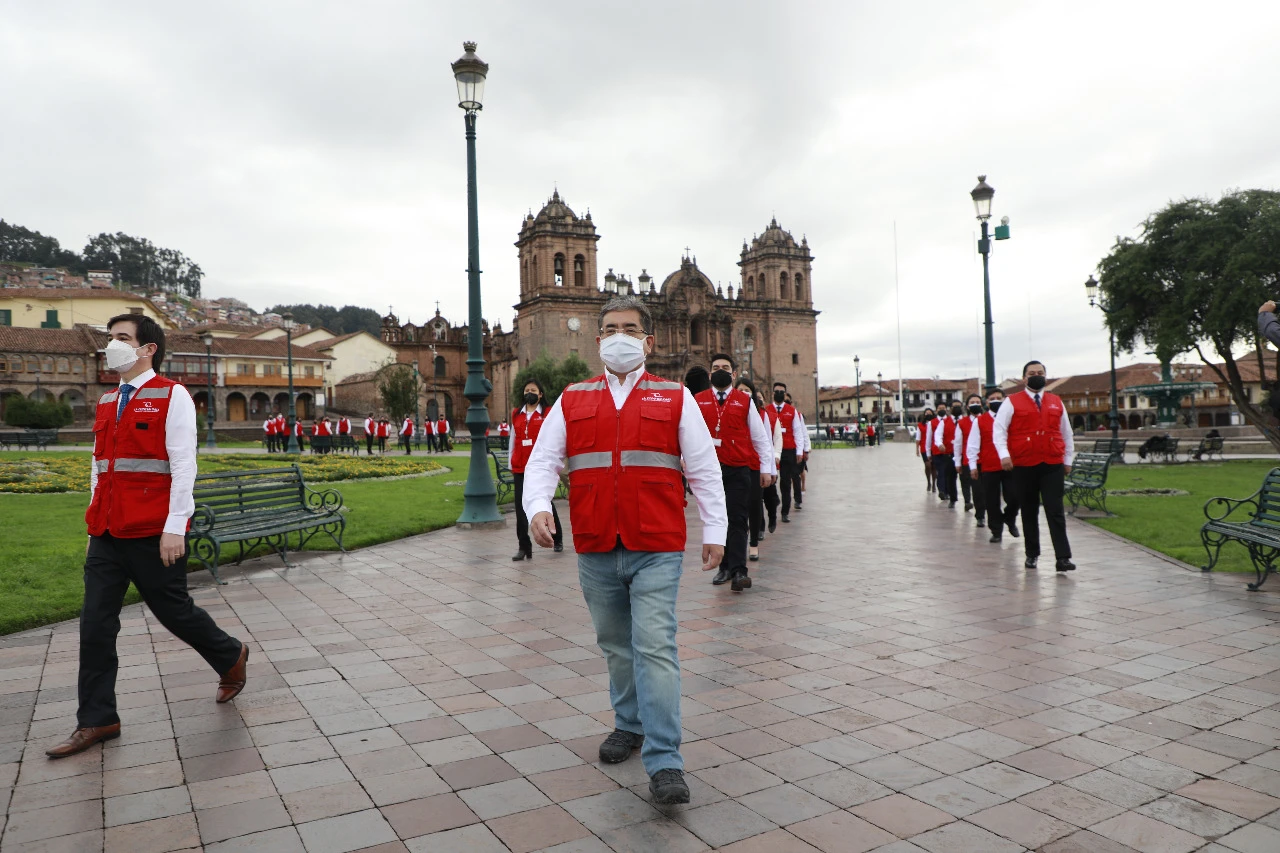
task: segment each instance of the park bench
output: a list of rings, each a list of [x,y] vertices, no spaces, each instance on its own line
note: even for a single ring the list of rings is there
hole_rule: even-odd
[[[1222,461],[1222,453],[1224,446],[1224,439],[1221,437],[1214,437],[1210,438],[1206,437],[1201,439],[1197,446],[1193,449],[1188,449],[1186,457],[1187,461],[1198,460],[1204,460],[1210,458],[1215,454],[1218,456],[1219,461]]]
[[[190,555],[210,571],[218,583],[222,583],[217,571],[222,545],[235,542],[239,549],[237,565],[259,545],[264,544],[276,551],[288,566],[289,534],[299,534],[295,550],[301,550],[314,535],[325,531],[344,552],[342,540],[345,528],[341,494],[333,489],[317,491],[307,486],[297,464],[288,467],[203,474],[197,475],[194,488],[195,511],[187,537]]]
[[[1079,505],[1111,515],[1105,505],[1107,492],[1105,486],[1108,472],[1112,459],[1109,453],[1079,453],[1074,456],[1070,475],[1065,480],[1066,496],[1071,504],[1071,514],[1074,515]]]
[[[1094,443],[1093,453],[1103,453],[1108,454],[1111,458],[1111,462],[1115,464],[1124,464],[1124,455],[1128,441],[1127,439],[1096,439]]]
[[[514,478],[509,466],[509,454],[495,450],[491,448],[488,453],[494,459],[496,476],[495,483],[497,491],[497,502],[502,504],[514,489]]]
[[[354,436],[349,434],[335,436],[335,441],[334,448],[339,451],[349,451],[358,455],[361,450]]]
[[[1142,445],[1146,452],[1145,458],[1149,461],[1153,461],[1158,457],[1168,463],[1178,462],[1177,455],[1180,439],[1169,436],[1154,436]]]
[[[324,454],[329,452],[333,449],[334,443],[334,436],[312,435],[310,438],[310,449],[313,454]]]
[[[35,447],[43,451],[50,444],[57,443],[58,429],[37,429],[35,430],[10,431],[0,432],[0,447],[7,450],[15,445],[20,449],[27,449]]]
[[[1201,529],[1201,539],[1209,558],[1207,565],[1201,566],[1203,572],[1211,571],[1217,563],[1222,546],[1229,541],[1238,541],[1247,548],[1256,574],[1256,582],[1247,584],[1249,591],[1259,590],[1269,574],[1276,572],[1276,562],[1280,555],[1280,468],[1274,468],[1266,476],[1259,490],[1249,497],[1237,500],[1225,497],[1215,497],[1205,504],[1204,513],[1207,520]]]

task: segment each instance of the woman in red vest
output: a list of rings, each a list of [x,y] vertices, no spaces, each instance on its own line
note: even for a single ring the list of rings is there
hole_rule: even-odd
[[[934,413],[932,409],[925,407],[917,424],[917,434],[916,439],[917,451],[923,461],[928,493],[936,489],[931,457],[929,450],[931,439],[931,425],[934,418]]]
[[[532,560],[532,542],[530,538],[528,517],[523,506],[524,482],[525,467],[535,445],[548,409],[544,390],[538,380],[531,380],[524,385],[521,393],[522,405],[511,413],[511,425],[515,440],[509,455],[509,467],[513,475],[515,499],[516,531],[519,549],[513,557],[513,561]],[[563,530],[553,501],[551,511],[554,522],[553,549],[557,553],[563,551]]]
[[[1036,569],[1040,549],[1038,515],[1043,502],[1055,554],[1055,569],[1060,572],[1075,571],[1067,535],[1063,500],[1066,476],[1069,472],[1074,454],[1073,434],[1063,401],[1056,395],[1044,390],[1047,382],[1045,366],[1034,359],[1024,366],[1023,376],[1027,389],[1009,397],[997,412],[993,429],[993,441],[999,454],[1003,470],[1012,471],[1022,518],[1027,569]]]

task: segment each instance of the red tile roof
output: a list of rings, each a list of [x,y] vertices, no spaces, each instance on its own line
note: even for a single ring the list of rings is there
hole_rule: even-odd
[[[53,329],[0,326],[0,352],[27,354],[70,354],[87,355],[96,351],[96,346],[86,335],[81,325],[70,329]]]

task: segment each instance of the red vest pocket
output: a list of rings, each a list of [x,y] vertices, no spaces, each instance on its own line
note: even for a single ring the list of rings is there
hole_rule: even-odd
[[[570,511],[575,534],[592,535],[600,535],[611,517],[610,513],[596,511],[599,500],[595,483],[574,478],[569,493]]]
[[[639,438],[641,446],[659,448],[665,448],[668,444],[669,422],[671,418],[671,408],[664,406],[640,406]]]
[[[567,442],[567,449],[571,452],[591,449],[596,443],[597,428],[595,408],[586,406],[578,406],[565,411]]]
[[[639,525],[641,533],[670,533],[670,527],[666,520],[670,518],[672,512],[683,514],[683,493],[677,491],[677,484],[657,479],[643,479],[638,494]]]

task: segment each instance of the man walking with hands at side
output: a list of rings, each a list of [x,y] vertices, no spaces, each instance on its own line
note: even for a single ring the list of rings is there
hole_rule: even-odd
[[[696,402],[683,386],[644,371],[644,361],[655,345],[651,312],[641,299],[620,296],[609,299],[600,310],[598,343],[605,374],[568,386],[549,411],[525,469],[524,504],[534,541],[544,548],[554,545],[551,501],[561,469],[568,468],[570,480],[570,516],[582,590],[608,667],[615,728],[599,748],[600,759],[608,764],[624,761],[639,747],[655,804],[689,803],[689,788],[684,780],[680,720],[681,684],[676,642],[676,605],[686,534],[682,472],[693,492],[703,527],[702,570],[716,569],[723,557],[727,523],[720,467],[710,435]]]
[[[800,477],[800,464],[803,460],[803,441],[797,435],[806,431],[803,418],[791,404],[786,402],[787,391],[785,383],[775,382],[773,386],[773,403],[764,408],[772,429],[780,425],[782,442],[780,447],[774,446],[775,454],[780,452],[779,464],[781,497],[781,521],[788,524],[793,492],[797,508],[803,499]]]
[[[993,441],[1000,457],[1003,470],[1012,471],[1014,484],[1020,504],[1026,556],[1025,568],[1035,570],[1040,552],[1039,509],[1043,502],[1056,560],[1056,571],[1063,572],[1075,570],[1067,535],[1063,500],[1066,474],[1070,472],[1074,451],[1073,434],[1063,403],[1057,395],[1044,391],[1047,380],[1044,364],[1034,360],[1024,366],[1025,391],[1011,395],[999,408],[993,426]]]
[[[64,758],[121,735],[115,691],[119,662],[116,645],[125,593],[132,582],[153,614],[169,632],[196,650],[221,677],[214,699],[220,704],[231,700],[245,687],[248,647],[221,630],[206,612],[195,606],[188,592],[186,574],[186,531],[195,507],[192,491],[196,474],[196,410],[186,387],[156,375],[152,364],[163,363],[165,348],[164,330],[148,316],[127,314],[109,319],[106,365],[120,375],[119,389],[103,395],[97,404],[91,474],[91,501],[86,516],[89,538],[84,569],[84,603],[80,621],[77,728],[69,738],[45,752],[51,758]]]

